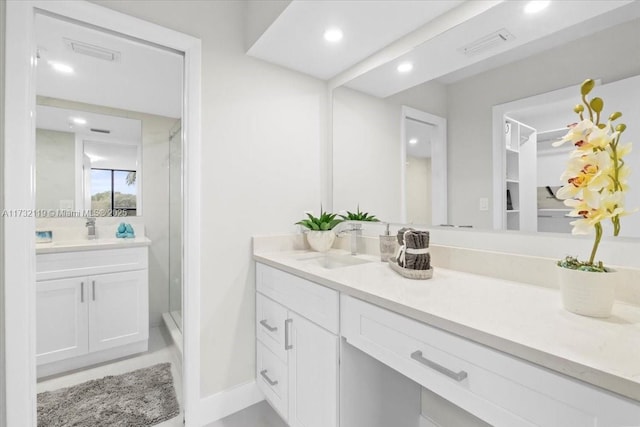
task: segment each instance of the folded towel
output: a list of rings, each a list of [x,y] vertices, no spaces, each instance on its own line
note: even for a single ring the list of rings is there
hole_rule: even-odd
[[[118,228],[115,234],[117,238],[135,238],[135,234],[133,228],[130,224],[121,223],[118,227]]]
[[[126,225],[125,223],[126,233],[127,233],[131,235],[133,237],[135,237],[135,234],[132,226],[131,225],[127,223]]]
[[[404,232],[403,238],[404,244],[401,248],[397,257],[398,265],[408,269],[419,270],[428,270],[431,268],[430,263],[430,255],[428,250],[429,244],[429,231],[418,231],[409,229]]]
[[[397,236],[398,244],[401,246],[405,244],[404,241],[404,234],[406,231],[415,230],[412,228],[402,227],[398,232]]]

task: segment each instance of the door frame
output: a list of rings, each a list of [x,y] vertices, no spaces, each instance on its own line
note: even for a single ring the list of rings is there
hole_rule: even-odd
[[[400,182],[401,211],[400,223],[407,223],[407,196],[406,173],[407,154],[406,143],[406,120],[410,119],[422,122],[434,127],[431,143],[431,157],[432,205],[432,226],[448,224],[447,164],[447,122],[445,118],[403,105],[401,111],[401,128],[400,147],[401,153],[400,158],[401,162],[400,169],[401,173]]]
[[[187,426],[196,425],[200,398],[200,228],[201,88],[201,41],[194,37],[84,1],[56,2],[40,0],[7,1],[6,8],[5,116],[4,177],[4,211],[13,215],[2,217],[5,236],[4,242],[5,326],[5,388],[11,392],[5,394],[6,414],[6,425],[36,426],[35,295],[35,98],[35,13],[47,13],[82,22],[111,31],[184,52],[183,138],[184,143],[183,178],[183,272],[183,334],[184,346],[183,369],[185,420]]]

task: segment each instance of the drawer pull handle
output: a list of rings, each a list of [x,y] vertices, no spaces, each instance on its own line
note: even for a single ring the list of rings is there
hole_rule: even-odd
[[[81,303],[84,303],[84,282],[85,281],[81,282]]]
[[[259,323],[269,331],[272,332],[274,332],[278,330],[278,328],[274,326],[271,326],[269,325],[267,320],[265,319],[266,320],[261,320]]]
[[[455,372],[448,369],[434,362],[423,357],[422,352],[418,350],[411,354],[411,358],[455,380],[459,382],[463,380],[468,376],[467,372],[463,371]]]
[[[276,386],[278,383],[277,379],[276,381],[270,379],[267,374],[267,370],[262,370],[260,373],[260,374],[267,382],[270,386]]]
[[[294,319],[286,319],[285,322],[285,350],[289,350],[293,348],[293,345],[290,344],[290,338],[289,340],[290,330],[290,325],[292,324],[293,320]]]
[[[95,301],[96,297],[96,291],[95,284],[95,280],[93,280],[92,283],[92,300]]]

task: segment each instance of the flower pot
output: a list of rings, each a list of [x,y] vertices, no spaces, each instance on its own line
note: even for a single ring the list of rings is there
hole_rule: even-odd
[[[615,296],[615,289],[617,280],[619,275],[614,271],[609,271],[605,273],[591,272],[569,269],[558,266],[561,293],[563,305],[566,310],[578,314],[592,317],[605,318],[610,316]]]
[[[307,232],[307,240],[312,249],[319,252],[325,252],[329,250],[332,246],[336,236],[333,230],[319,231],[311,230]]]

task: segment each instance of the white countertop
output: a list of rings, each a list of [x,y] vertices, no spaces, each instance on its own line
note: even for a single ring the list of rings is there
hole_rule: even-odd
[[[151,240],[143,236],[134,238],[112,238],[89,240],[56,241],[49,243],[36,243],[36,254],[85,251],[122,248],[148,246],[151,244]]]
[[[376,257],[367,255],[357,256],[373,262],[330,270],[301,260],[310,251],[254,251],[255,260],[355,297],[512,355],[633,399],[640,402],[640,307],[615,302],[612,318],[604,319],[585,317],[565,311],[562,307],[558,290],[439,268],[435,268],[433,280],[413,280],[402,278]],[[345,251],[331,250],[332,253],[346,254]]]

